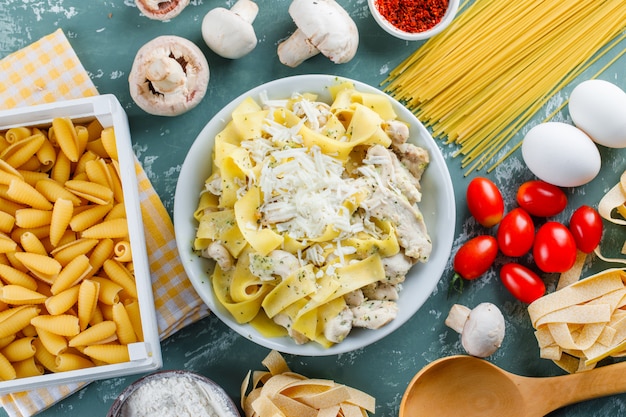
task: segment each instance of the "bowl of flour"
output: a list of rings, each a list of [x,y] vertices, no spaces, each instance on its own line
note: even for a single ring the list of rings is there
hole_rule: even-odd
[[[179,417],[183,416],[204,417],[242,417],[236,406],[224,390],[212,380],[194,372],[174,370],[156,372],[145,376],[128,386],[117,398],[108,412],[107,417],[145,417],[157,415],[161,417]]]

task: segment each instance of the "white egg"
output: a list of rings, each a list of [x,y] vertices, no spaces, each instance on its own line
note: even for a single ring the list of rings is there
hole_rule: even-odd
[[[599,174],[601,163],[601,157],[597,146],[586,133],[572,125],[560,122],[548,122],[539,124],[527,132],[522,143],[522,156],[527,166],[538,178],[555,185],[563,187],[575,187],[588,183]]]
[[[626,148],[626,92],[616,85],[607,81],[595,79],[581,82],[574,89],[570,95],[569,102],[569,112],[575,125],[586,133],[598,144],[612,148]]]

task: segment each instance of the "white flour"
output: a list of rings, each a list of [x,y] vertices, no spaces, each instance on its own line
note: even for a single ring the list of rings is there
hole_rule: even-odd
[[[189,376],[182,375],[163,378],[155,378],[145,383],[130,395],[121,408],[120,417],[151,417],[155,416],[164,417],[235,417],[236,415],[229,411],[226,401],[213,387]]]

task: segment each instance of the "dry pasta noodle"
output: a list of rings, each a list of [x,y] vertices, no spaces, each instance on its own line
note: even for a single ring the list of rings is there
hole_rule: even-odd
[[[375,398],[367,393],[331,380],[309,378],[291,371],[281,354],[276,351],[272,350],[262,362],[268,371],[255,371],[253,379],[249,371],[241,386],[241,406],[246,416],[270,417],[277,415],[299,415],[317,416],[322,415],[330,417],[341,416],[365,416],[375,412]],[[250,384],[251,391],[247,392]]]
[[[130,361],[130,354],[126,345],[104,344],[106,345],[92,345],[85,348],[84,353],[93,359],[107,363],[118,363]]]
[[[128,262],[132,260],[131,246],[129,241],[120,241],[115,244],[114,251],[115,256],[114,259],[119,262]]]
[[[53,205],[50,227],[50,242],[53,246],[57,246],[70,223],[73,213],[73,203],[69,200],[58,198]]]
[[[127,343],[144,340],[141,324],[121,181],[118,168],[115,134],[112,128],[103,128],[97,120],[84,124],[76,124],[69,118],[56,118],[48,128],[22,127],[0,132],[0,380],[13,379],[121,362],[130,361]]]
[[[604,54],[625,37],[622,33],[626,16],[626,2],[619,0],[602,1],[584,0],[505,2],[494,0],[479,0],[464,8],[447,30],[429,40],[392,71],[384,82],[386,91],[407,105],[432,131],[434,136],[459,145],[456,155],[464,155],[462,166],[470,171],[484,167],[513,137],[518,130],[560,89],[573,80],[597,58],[596,54]]]
[[[86,329],[95,311],[97,305],[100,286],[99,282],[87,279],[81,282],[79,286],[78,307],[78,313],[80,329],[82,331]]]
[[[38,376],[43,375],[44,371],[44,367],[37,363],[34,356],[33,357],[20,361],[12,363],[16,373],[16,378],[24,378],[34,376]]]
[[[11,343],[2,349],[0,352],[3,355],[11,362],[16,362],[24,360],[34,356],[35,352],[35,348],[33,344],[35,337],[25,337],[16,340]]]
[[[116,324],[112,321],[103,321],[84,330],[80,333],[69,340],[68,344],[70,347],[85,346],[96,344],[100,344],[106,341],[111,341],[111,338],[116,334]]]
[[[38,237],[33,233],[27,231],[20,235],[20,243],[25,252],[37,253],[43,255],[48,255],[47,251],[44,245]]]

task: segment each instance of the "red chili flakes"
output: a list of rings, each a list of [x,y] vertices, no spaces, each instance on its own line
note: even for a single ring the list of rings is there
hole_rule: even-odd
[[[423,32],[430,29],[440,22],[444,15],[448,7],[448,0],[376,0],[376,6],[381,15],[393,25],[400,30],[411,33]]]

